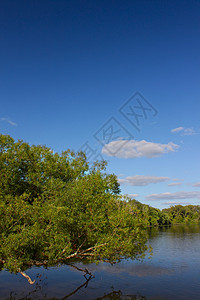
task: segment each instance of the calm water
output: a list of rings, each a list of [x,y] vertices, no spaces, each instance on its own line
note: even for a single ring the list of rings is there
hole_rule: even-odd
[[[146,258],[143,262],[127,261],[122,262],[113,266],[103,263],[97,266],[93,264],[87,266],[90,271],[96,276],[87,283],[81,273],[67,266],[62,266],[58,268],[51,268],[47,270],[43,268],[34,268],[27,270],[27,274],[33,279],[37,278],[37,283],[31,287],[21,275],[13,275],[5,271],[0,271],[0,299],[100,299],[128,299],[146,300],[171,299],[185,299],[189,300],[200,299],[200,225],[193,226],[175,226],[170,228],[156,229],[151,230],[149,241],[153,248],[154,256],[150,259]]]

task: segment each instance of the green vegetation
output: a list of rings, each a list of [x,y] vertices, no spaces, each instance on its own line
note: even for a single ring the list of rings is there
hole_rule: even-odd
[[[128,200],[129,204],[133,207],[135,207],[140,210],[144,214],[148,221],[148,225],[151,226],[164,226],[174,224],[199,224],[200,222],[200,206],[188,205],[184,206],[180,205],[173,206],[169,208],[161,210],[152,207],[141,203],[136,200]]]
[[[55,153],[50,149],[44,146],[32,146],[22,141],[15,142],[10,136],[0,135],[0,261],[3,267],[12,272],[20,272],[25,276],[22,271],[33,265],[42,265],[46,266],[82,260],[89,262],[107,261],[112,263],[128,257],[135,258],[143,257],[147,249],[145,228],[149,225],[142,211],[128,203],[119,195],[120,191],[116,176],[112,174],[105,174],[106,162],[96,163],[90,168],[88,164],[85,155],[81,153],[76,154],[68,150],[61,154]]]
[[[177,206],[162,210],[157,209],[120,195],[120,189],[115,175],[105,173],[106,162],[96,163],[90,167],[83,152],[76,154],[69,150],[59,154],[44,146],[32,146],[22,141],[14,141],[10,136],[0,135],[0,264],[0,268],[6,268],[12,272],[20,272],[26,277],[24,270],[34,265],[39,266],[43,265],[48,266],[63,263],[71,263],[81,260],[87,262],[95,262],[106,261],[111,263],[119,261],[124,258],[141,258],[146,254],[147,226],[160,226],[178,223],[200,223],[200,206]]]
[[[148,205],[140,203],[140,202],[134,199],[128,199],[128,203],[133,207],[140,210],[143,214],[146,219],[147,223],[148,221],[148,226],[161,226],[170,225],[171,223],[169,216],[167,213],[156,208],[154,208]]]
[[[163,209],[163,211],[161,211],[167,215],[169,219],[171,224],[196,224],[200,223],[200,206],[188,205],[184,206],[180,205],[175,205],[177,206],[173,206],[167,209]]]

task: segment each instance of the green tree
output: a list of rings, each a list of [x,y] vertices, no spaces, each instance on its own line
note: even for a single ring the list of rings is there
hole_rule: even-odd
[[[166,214],[167,214],[172,224],[198,224],[200,221],[200,206],[196,205],[188,205],[184,206],[180,205],[176,205],[162,211]]]
[[[44,146],[32,146],[22,141],[14,141],[10,136],[0,135],[0,237],[1,241],[0,248],[0,261],[3,267],[12,272],[21,272],[33,265],[46,265],[46,266],[83,260],[89,262],[98,262],[102,261],[117,262],[124,258],[138,258],[143,257],[146,250],[146,233],[145,229],[147,225],[142,212],[128,203],[119,195],[120,191],[116,176],[105,172],[106,162],[96,163],[90,168],[84,153],[76,154],[69,150],[59,154]]]
[[[134,199],[131,199],[127,198],[127,200],[131,206],[136,208],[140,210],[140,211],[143,215],[143,217],[146,221],[149,227],[158,226],[162,226],[171,224],[170,218],[169,217],[167,213],[156,208],[154,208],[148,205],[140,203],[140,202]]]

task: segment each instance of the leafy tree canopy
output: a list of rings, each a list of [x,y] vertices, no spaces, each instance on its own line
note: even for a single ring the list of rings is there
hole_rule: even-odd
[[[8,135],[0,135],[0,261],[2,266],[12,272],[21,272],[33,265],[52,265],[82,260],[89,262],[96,262],[103,261],[114,262],[119,261],[123,258],[137,258],[142,257],[147,249],[145,229],[148,223],[144,216],[144,212],[122,199],[116,176],[105,172],[106,162],[96,163],[90,167],[83,152],[76,154],[69,150],[59,154],[44,146],[30,145],[20,140],[16,141]]]
[[[163,209],[163,213],[167,214],[169,219],[170,219],[171,224],[196,224],[200,223],[200,206],[198,205],[188,205],[184,206],[180,205],[176,205],[167,209]]]

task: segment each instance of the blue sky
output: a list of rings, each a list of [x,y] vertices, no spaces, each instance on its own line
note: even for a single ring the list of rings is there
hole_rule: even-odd
[[[142,202],[162,209],[177,204],[200,204],[200,162],[199,158],[200,138],[200,0],[163,1],[132,1],[124,0],[92,1],[64,0],[20,1],[2,0],[0,4],[0,88],[0,132],[33,144],[44,144],[56,151],[61,152],[69,148],[74,150],[85,149],[91,161],[102,156],[108,161],[108,172],[117,174],[121,185],[122,193],[129,194]]]

